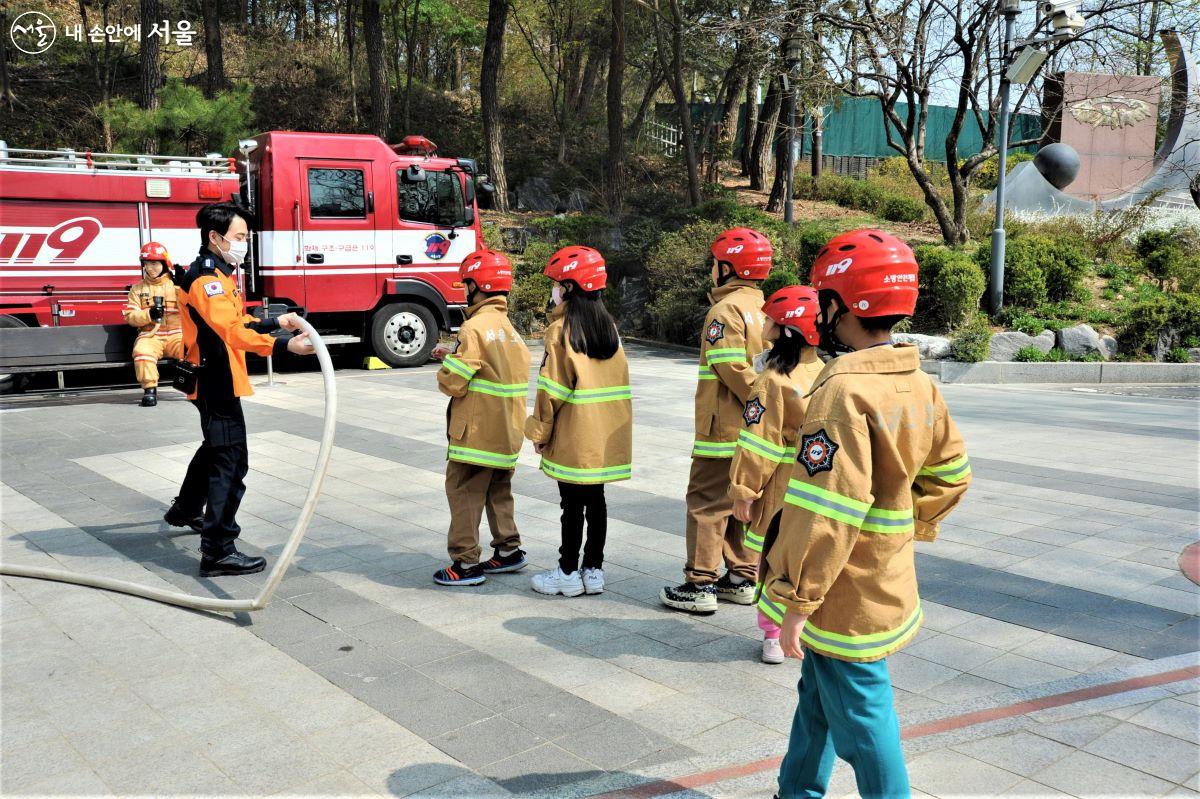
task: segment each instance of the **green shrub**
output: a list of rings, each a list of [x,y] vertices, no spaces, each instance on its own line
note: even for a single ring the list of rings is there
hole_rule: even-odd
[[[711,286],[710,270],[706,263],[710,243],[727,225],[713,222],[694,222],[679,230],[664,235],[648,253],[646,261],[646,283],[650,297],[647,312],[651,335],[659,340],[690,345],[696,345],[708,305],[707,296]]]
[[[540,233],[546,240],[559,246],[565,246],[571,244],[587,246],[599,249],[608,249],[609,235],[614,225],[612,221],[604,217],[584,214],[580,215],[552,216],[532,220],[529,225]]]
[[[940,333],[957,327],[978,311],[979,301],[986,287],[986,280],[981,269],[966,253],[938,245],[919,245],[914,250],[918,263],[919,291],[914,323],[916,329],[931,332]]]
[[[848,207],[854,188],[854,180],[850,178],[831,173],[824,173],[815,183],[813,187],[813,194],[814,198],[831,202]]]
[[[1014,307],[1026,309],[1037,307],[1047,300],[1046,277],[1041,264],[1045,259],[1045,249],[1041,240],[1037,236],[1013,238],[1007,241],[1005,254],[1004,291],[1005,303]],[[975,260],[986,271],[990,268],[991,256],[991,242],[982,242],[976,252]]]
[[[990,191],[996,188],[998,183],[998,170],[999,160],[997,154],[982,163],[975,172],[973,183],[976,187]],[[1016,165],[1033,159],[1034,155],[1020,150],[1007,152],[1007,169],[1010,173]]]
[[[550,278],[539,272],[517,277],[509,296],[509,316],[515,327],[523,334],[527,335],[544,330],[546,322],[546,307],[550,297],[553,284]]]
[[[986,360],[989,354],[989,346],[992,333],[986,316],[982,314],[976,314],[969,322],[954,332],[951,338],[950,356],[952,360],[969,363],[980,362]]]
[[[255,127],[251,84],[239,84],[226,91],[217,92],[211,99],[205,97],[199,88],[189,85],[179,78],[168,78],[159,93],[159,107],[148,110],[125,98],[114,99],[106,106],[97,106],[93,111],[111,127],[114,140],[114,152],[140,152],[147,139],[157,142],[157,152],[200,155],[210,152],[228,153],[235,151],[239,140],[253,134]]]
[[[1048,360],[1047,354],[1036,346],[1030,345],[1019,349],[1014,353],[1013,360],[1017,362],[1043,362]]]
[[[1177,347],[1171,349],[1167,354],[1165,358],[1165,362],[1176,363],[1191,363],[1191,357],[1187,348],[1181,347]]]
[[[912,174],[905,156],[892,156],[881,160],[871,171],[871,174],[879,177],[895,179],[912,178]]]
[[[1043,263],[1048,299],[1052,301],[1059,301],[1079,298],[1083,290],[1082,281],[1091,264],[1086,256],[1072,240],[1062,237],[1055,239],[1044,239],[1049,258]]]
[[[1185,257],[1185,253],[1175,239],[1172,230],[1150,230],[1142,233],[1137,240],[1136,251],[1147,274],[1159,282],[1159,287],[1165,290],[1167,281],[1174,276]]]
[[[1047,329],[1047,324],[1045,320],[1024,312],[1011,316],[1006,324],[1009,328],[1026,334],[1032,336],[1038,336]]]
[[[770,275],[762,284],[762,290],[765,297],[769,297],[778,290],[787,286],[799,285],[801,282],[794,269],[784,268],[777,266],[773,269]]]
[[[884,199],[879,208],[878,213],[884,219],[891,221],[909,223],[919,221],[924,217],[925,205],[917,200],[902,196],[893,195]]]
[[[1119,321],[1118,338],[1121,352],[1129,353],[1147,353],[1153,348],[1162,332],[1167,329],[1174,329],[1182,341],[1200,335],[1200,295],[1182,292],[1171,294],[1158,294],[1133,303],[1126,307]]]

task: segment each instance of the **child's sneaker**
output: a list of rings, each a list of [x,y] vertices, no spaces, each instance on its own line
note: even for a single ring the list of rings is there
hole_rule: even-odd
[[[562,572],[561,567],[557,567],[553,570],[536,575],[531,580],[533,590],[539,593],[550,595],[556,595],[560,594],[566,597],[574,597],[583,594],[585,589],[581,575],[578,569],[567,575]]]
[[[582,580],[586,594],[599,594],[604,592],[604,573],[602,568],[586,568],[582,570]]]
[[[487,574],[495,574],[516,572],[524,568],[527,564],[526,553],[520,549],[516,549],[508,555],[502,555],[499,550],[495,550],[492,558],[482,564],[483,572]]]
[[[697,585],[690,582],[686,582],[678,586],[667,586],[660,590],[660,601],[669,607],[693,613],[703,614],[714,613],[717,609],[717,596],[715,587],[711,585]]]
[[[763,663],[775,665],[782,664],[785,660],[785,656],[778,638],[764,638],[762,646],[762,650],[761,659]]]
[[[754,603],[755,587],[753,581],[745,580],[735,584],[731,576],[727,571],[717,582],[715,586],[717,599],[740,605],[750,605]]]
[[[447,586],[472,586],[481,584],[487,580],[483,567],[478,564],[465,565],[456,561],[450,566],[436,572],[433,578],[436,584]]]

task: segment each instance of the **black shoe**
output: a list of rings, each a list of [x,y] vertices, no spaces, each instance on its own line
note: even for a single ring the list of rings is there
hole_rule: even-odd
[[[140,403],[140,407],[155,407],[157,404],[157,397],[156,388],[146,388]]]
[[[465,565],[456,561],[450,566],[436,572],[433,578],[435,583],[445,586],[473,586],[481,584],[486,581],[486,575],[483,567],[479,564],[473,564]]]
[[[710,614],[717,611],[717,593],[715,588],[712,584],[699,585],[689,582],[677,586],[668,586],[660,589],[660,601],[665,605],[672,608],[698,614]]]
[[[524,568],[527,564],[526,554],[522,549],[518,549],[507,556],[503,556],[496,549],[492,558],[482,564],[482,569],[485,574],[495,574],[516,572]]]
[[[228,575],[243,575],[261,572],[265,568],[266,560],[262,557],[250,556],[235,550],[219,559],[211,559],[207,557],[202,557],[200,568],[200,576],[205,577]]]
[[[728,571],[715,584],[716,595],[719,600],[741,605],[749,605],[754,604],[756,589],[754,581],[745,580],[735,585]]]
[[[176,499],[164,515],[163,520],[172,527],[184,527],[188,528],[195,533],[201,533],[203,525],[203,518],[202,514],[189,515],[179,505]]]

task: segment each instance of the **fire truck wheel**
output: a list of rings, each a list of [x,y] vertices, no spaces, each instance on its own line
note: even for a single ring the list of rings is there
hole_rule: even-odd
[[[24,387],[28,380],[28,375],[22,374],[0,374],[0,394],[4,394],[13,393],[19,391]],[[22,321],[14,317],[5,315],[0,315],[0,328],[21,328],[28,327]]]
[[[432,312],[424,306],[416,303],[394,303],[385,306],[377,311],[372,319],[371,332],[371,343],[376,356],[392,367],[403,367],[418,366],[426,363],[438,339],[438,326]]]

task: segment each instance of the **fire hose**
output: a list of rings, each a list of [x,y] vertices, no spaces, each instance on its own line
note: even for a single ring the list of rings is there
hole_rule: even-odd
[[[84,574],[66,570],[0,563],[0,574],[68,583],[122,593],[192,609],[211,611],[253,611],[263,609],[279,585],[293,559],[314,515],[333,447],[336,419],[337,398],[334,372],[328,349],[315,329],[301,317],[299,324],[302,331],[308,334],[321,368],[324,386],[324,415],[320,445],[305,501],[288,539],[265,583],[253,599],[224,599],[194,595],[97,575]]]

